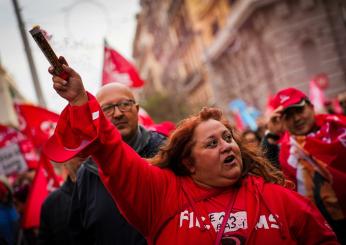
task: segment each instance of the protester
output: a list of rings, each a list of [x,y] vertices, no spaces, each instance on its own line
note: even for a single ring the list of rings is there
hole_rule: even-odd
[[[342,111],[343,115],[346,115],[346,91],[344,92],[343,92],[339,94],[338,93],[337,99],[341,108],[342,108]]]
[[[13,184],[13,199],[15,207],[19,215],[20,219],[20,228],[18,236],[16,243],[18,245],[36,245],[37,241],[38,228],[27,228],[23,226],[23,218],[25,214],[26,205],[27,203],[30,190],[31,189],[35,174],[36,171],[31,169],[27,171],[16,176],[15,180]]]
[[[268,125],[269,133],[265,138],[267,149],[271,155],[271,159],[275,159],[275,155],[287,177],[296,183],[297,191],[314,202],[328,222],[332,227],[341,243],[346,244],[346,221],[345,217],[346,213],[346,167],[345,163],[346,149],[346,118],[339,115],[315,115],[314,108],[306,95],[302,92],[294,88],[288,88],[279,91],[273,99],[274,111],[269,121]]]
[[[261,142],[261,138],[257,132],[258,131],[254,131],[249,129],[244,131],[243,131],[241,135],[242,142],[248,144],[254,144],[255,146],[259,146]]]
[[[40,219],[40,224],[37,245],[58,245],[62,244],[67,245],[74,244],[72,239],[71,232],[68,226],[69,214],[72,196],[73,189],[76,181],[76,174],[79,167],[82,161],[78,158],[73,158],[65,163],[64,164],[65,168],[67,171],[68,176],[63,185],[58,189],[49,194],[49,195],[44,202],[41,208]]]
[[[14,207],[13,200],[12,191],[8,182],[7,178],[4,176],[0,176],[0,244],[14,245],[16,239],[18,235],[19,227],[19,215]]]
[[[97,165],[89,158],[83,165],[78,174],[78,180],[73,195],[73,199],[71,207],[70,228],[76,244],[146,244],[145,238],[129,224],[125,220],[114,203],[111,196],[107,191],[100,179],[98,175]],[[97,99],[101,106],[103,111],[112,124],[117,127],[124,141],[131,147],[141,156],[147,158],[154,156],[166,137],[156,132],[148,131],[138,124],[138,113],[139,107],[136,103],[132,92],[127,86],[117,83],[110,83],[102,87],[96,95]]]
[[[62,113],[54,135],[45,146],[45,153],[55,161],[62,162],[76,155],[92,155],[100,169],[100,177],[127,220],[137,228],[147,239],[150,244],[221,244],[227,244],[231,242],[255,244],[319,244],[323,243],[337,244],[335,236],[313,204],[294,192],[282,187],[286,183],[282,173],[264,159],[259,152],[243,146],[227,121],[223,119],[221,112],[217,109],[205,108],[197,115],[182,121],[170,136],[166,144],[152,161],[161,167],[153,166],[139,155],[123,141],[119,131],[107,119],[93,96],[85,92],[80,76],[71,68],[64,65],[64,70],[70,75],[67,82],[57,76],[53,76],[54,87],[58,94],[70,103]]]

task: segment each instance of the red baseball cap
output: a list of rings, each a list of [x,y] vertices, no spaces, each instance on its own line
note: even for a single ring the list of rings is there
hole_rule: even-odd
[[[99,112],[100,110],[99,106],[95,99],[88,103],[89,108],[88,112],[91,113],[93,123],[96,129],[96,131],[91,128],[94,128],[89,126],[90,130],[82,130],[86,127],[85,123],[77,119],[83,118],[81,114],[85,113],[85,111],[81,111],[66,107],[61,114],[56,128],[54,133],[48,140],[43,147],[43,151],[46,156],[51,160],[58,163],[62,163],[73,158],[77,156],[77,155],[83,158],[88,156],[92,153],[85,149],[92,144],[97,138],[97,128],[99,128],[99,124],[100,122],[99,117],[101,116]],[[74,115],[71,120],[70,115]]]
[[[274,110],[281,106],[283,107],[283,110],[294,107],[301,107],[305,105],[306,100],[308,100],[308,98],[304,93],[297,89],[293,88],[287,88],[278,92],[274,97],[271,103],[272,103],[273,107]]]
[[[59,139],[59,137],[55,134],[51,136],[44,146],[43,151],[48,158],[53,161],[58,163],[62,163],[67,161],[77,156],[78,155],[82,157],[85,155],[85,156],[89,156],[88,155],[84,150],[87,147],[92,143],[95,141],[93,140],[82,140],[79,144],[74,147],[67,147],[63,146]],[[83,151],[83,156],[79,154]]]

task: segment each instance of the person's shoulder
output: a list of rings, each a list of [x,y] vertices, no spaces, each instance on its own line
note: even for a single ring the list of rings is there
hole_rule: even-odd
[[[290,204],[296,207],[297,208],[305,209],[311,205],[310,200],[293,190],[287,187],[278,184],[265,182],[264,184],[263,191],[262,193],[265,198],[274,199],[276,203],[277,202],[281,202],[285,205],[290,205]]]
[[[148,142],[145,146],[139,153],[140,156],[144,158],[150,158],[156,155],[160,148],[164,143],[167,137],[155,131],[148,131],[149,133],[149,138]]]
[[[46,207],[47,208],[51,206],[54,206],[59,198],[62,197],[60,196],[65,194],[61,191],[60,186],[59,188],[55,190],[48,195],[44,201],[42,205],[42,207]]]
[[[148,145],[153,147],[157,147],[161,146],[166,140],[168,138],[164,135],[158,132],[154,131],[149,131],[150,138],[148,142]]]
[[[317,125],[321,126],[322,125],[328,123],[333,123],[337,125],[340,125],[345,126],[346,124],[346,116],[339,114],[319,114],[315,115],[315,118]]]
[[[149,133],[150,137],[150,141],[148,142],[153,141],[162,142],[166,140],[167,138],[166,136],[156,131],[154,131],[150,130]]]

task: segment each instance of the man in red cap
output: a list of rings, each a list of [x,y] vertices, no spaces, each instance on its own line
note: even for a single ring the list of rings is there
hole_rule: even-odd
[[[272,100],[273,112],[268,123],[268,132],[264,139],[264,144],[270,154],[271,160],[275,159],[275,147],[279,146],[277,159],[282,169],[288,178],[295,182],[297,191],[314,202],[336,233],[341,243],[346,244],[345,236],[346,226],[346,166],[345,162],[346,152],[346,118],[342,116],[332,115],[315,115],[314,108],[309,99],[303,92],[294,88],[287,88],[278,92]]]

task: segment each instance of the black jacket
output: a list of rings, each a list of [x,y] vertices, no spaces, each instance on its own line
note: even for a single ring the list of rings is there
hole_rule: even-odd
[[[59,245],[63,244],[66,245],[73,244],[70,234],[68,226],[69,210],[70,207],[74,183],[68,178],[60,188],[50,194],[46,199],[43,204],[41,208],[40,221],[39,233],[38,238],[38,245]]]
[[[96,166],[92,159],[88,159],[82,166],[78,172],[77,179],[77,183],[73,193],[73,199],[71,207],[71,214],[69,224],[74,240],[74,244],[110,245],[121,244],[127,245],[134,244],[146,244],[145,238],[130,225],[121,215],[110,195],[105,188],[98,175]],[[147,144],[139,153],[140,156],[147,158],[154,156],[166,138],[162,135],[155,132],[150,132],[150,138]]]

